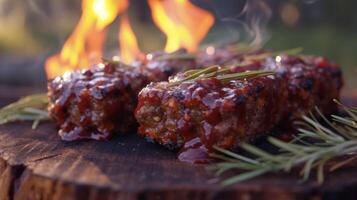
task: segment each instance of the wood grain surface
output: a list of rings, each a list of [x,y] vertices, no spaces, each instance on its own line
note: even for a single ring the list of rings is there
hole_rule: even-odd
[[[345,168],[329,174],[325,183],[321,187],[312,181],[300,185],[296,173],[289,174],[283,173],[270,174],[239,184],[229,187],[220,187],[212,173],[206,170],[205,165],[193,165],[177,161],[174,153],[158,145],[147,142],[134,133],[124,134],[110,141],[100,142],[96,141],[64,142],[60,140],[56,132],[56,126],[52,123],[41,124],[37,130],[31,130],[31,123],[18,122],[0,126],[0,200],[25,199],[37,200],[96,199],[175,199],[179,200],[190,199],[240,199],[244,200],[265,199],[283,200],[288,199],[309,199],[313,200],[324,199],[357,199],[357,163],[353,163]],[[355,94],[344,96],[345,103],[357,105],[357,98]]]

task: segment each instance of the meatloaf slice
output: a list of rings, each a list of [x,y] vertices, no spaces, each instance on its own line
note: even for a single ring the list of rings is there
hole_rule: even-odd
[[[211,149],[213,145],[225,148],[234,148],[242,141],[248,141],[260,135],[267,135],[274,127],[291,122],[317,105],[325,113],[332,113],[336,108],[331,99],[338,99],[340,89],[342,85],[342,78],[340,68],[321,57],[308,57],[280,55],[280,56],[248,61],[242,63],[250,63],[243,66],[230,67],[226,74],[249,70],[273,70],[276,74],[240,80],[233,80],[224,82],[219,80],[215,77],[211,78],[201,78],[176,84],[171,83],[183,79],[188,75],[180,74],[172,78],[170,82],[151,83],[140,92],[138,105],[136,109],[135,116],[140,125],[139,134],[170,148],[176,149],[184,147],[188,148]]]
[[[107,139],[116,134],[122,132],[127,132],[137,126],[134,116],[134,110],[137,103],[137,95],[141,89],[151,82],[167,80],[168,77],[181,70],[190,69],[196,67],[195,60],[191,58],[185,59],[159,59],[164,54],[160,53],[134,63],[132,64],[136,66],[129,66],[116,62],[110,62],[103,64],[99,64],[88,70],[69,73],[51,80],[48,82],[49,110],[51,117],[56,121],[60,128],[59,134],[63,140],[71,141],[82,139],[91,139],[100,140]]]

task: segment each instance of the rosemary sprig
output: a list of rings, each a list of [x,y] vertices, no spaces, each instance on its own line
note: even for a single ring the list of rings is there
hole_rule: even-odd
[[[238,80],[242,79],[255,77],[260,76],[264,76],[271,75],[275,73],[274,71],[264,70],[258,70],[254,71],[249,71],[237,73],[223,75],[221,76],[217,76],[217,79],[221,81],[225,81]]]
[[[118,60],[115,60],[102,57],[101,60],[102,58],[102,63],[105,64],[111,64],[115,65],[124,64]]]
[[[189,82],[200,79],[213,78],[217,78],[217,80],[224,81],[238,80],[248,78],[254,78],[252,77],[271,75],[275,73],[274,71],[266,70],[261,70],[249,71],[234,73],[228,73],[226,72],[230,71],[230,67],[221,67],[217,65],[214,65],[203,69],[193,70],[186,71],[184,74],[186,77],[180,80],[175,80],[175,79],[170,82],[170,86],[174,86],[185,82]]]
[[[167,54],[160,56],[156,57],[155,60],[157,61],[172,60],[176,60],[181,59],[179,60],[195,59],[196,57],[195,55],[186,53],[170,53],[172,54]]]
[[[48,99],[47,94],[35,94],[37,95],[32,95],[24,97],[19,100],[0,109],[0,124],[4,124],[9,122],[18,121],[33,121],[32,129],[35,129],[41,121],[51,120],[47,111]]]
[[[254,46],[242,43],[238,43],[232,46],[228,46],[230,47],[229,49],[233,52],[238,53],[236,54],[245,53],[252,53],[261,49],[263,48],[260,46]]]
[[[289,171],[294,168],[300,168],[300,173],[303,182],[309,179],[313,170],[317,171],[317,183],[322,184],[324,180],[324,174],[326,163],[346,155],[346,158],[336,163],[329,168],[330,172],[351,162],[357,158],[357,108],[345,106],[335,100],[346,112],[348,116],[344,117],[332,115],[332,121],[328,120],[317,107],[315,115],[304,116],[299,124],[298,133],[294,140],[290,142],[285,142],[273,137],[267,138],[268,142],[279,149],[279,153],[273,154],[263,149],[247,143],[242,143],[241,148],[245,151],[254,156],[253,158],[244,156],[218,147],[214,147],[216,152],[210,155],[223,161],[208,167],[215,171],[217,176],[227,171],[234,169],[243,170],[243,172],[228,178],[222,181],[222,185],[229,185],[248,180],[269,172]],[[317,117],[321,118],[324,123],[317,121]]]
[[[278,51],[272,52],[271,56],[277,56],[282,54],[291,55],[296,55],[300,54],[303,50],[303,48],[302,47],[298,47],[296,48],[290,49]]]
[[[128,68],[132,67],[132,66],[123,62],[119,60],[110,59],[106,58],[100,58],[102,59],[102,63],[104,64],[119,65],[122,67]]]
[[[303,51],[303,48],[299,47],[297,48],[296,48],[285,50],[279,51],[265,52],[258,54],[254,54],[245,56],[244,59],[247,60],[260,60],[264,59],[268,57],[278,56],[282,54],[291,55],[297,55]]]

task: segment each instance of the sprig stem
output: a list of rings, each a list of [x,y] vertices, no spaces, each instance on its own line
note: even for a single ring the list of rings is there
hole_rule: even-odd
[[[249,71],[234,73],[227,73],[231,70],[230,67],[221,67],[217,65],[215,65],[203,69],[197,70],[190,70],[184,73],[186,77],[180,80],[176,80],[169,82],[170,86],[174,86],[185,82],[191,82],[195,80],[211,78],[215,78],[220,81],[225,82],[234,80],[238,80],[242,79],[251,78],[259,76],[265,76],[274,74],[276,72],[269,70],[259,70]]]
[[[303,181],[308,180],[311,175],[311,170],[316,169],[317,182],[321,185],[324,181],[324,171],[332,171],[351,162],[357,157],[357,128],[355,127],[357,111],[356,108],[344,106],[338,102],[343,108],[349,116],[345,117],[332,115],[332,121],[327,120],[322,114],[320,110],[316,107],[316,112],[325,123],[326,125],[320,123],[315,115],[304,116],[299,124],[300,126],[296,139],[290,142],[285,142],[273,137],[268,137],[267,141],[271,144],[279,149],[279,154],[273,154],[265,150],[250,144],[242,143],[241,148],[255,157],[250,158],[228,150],[224,150],[215,146],[217,152],[214,157],[224,161],[209,167],[215,170],[221,174],[226,171],[234,169],[244,170],[242,172],[222,181],[222,185],[229,185],[253,178],[269,172],[289,171],[293,168],[301,168],[300,174]],[[325,170],[326,163],[344,156],[345,159],[334,165],[329,170]],[[312,140],[316,142],[305,142]]]
[[[41,121],[51,120],[47,110],[48,102],[48,98],[46,94],[37,94],[33,95],[27,96],[1,109],[0,110],[0,124],[4,124],[9,122],[18,121],[32,121],[33,123],[32,128],[35,129]]]

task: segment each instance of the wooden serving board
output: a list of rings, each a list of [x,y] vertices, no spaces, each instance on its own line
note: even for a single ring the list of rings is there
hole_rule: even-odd
[[[102,142],[95,141],[65,142],[61,141],[56,132],[56,126],[52,123],[41,124],[38,129],[32,131],[30,123],[19,122],[0,126],[0,200],[25,199],[38,200],[93,199],[175,199],[179,200],[190,199],[240,199],[244,200],[265,199],[281,200],[286,199],[310,199],[314,200],[323,199],[357,199],[357,162],[342,169],[329,174],[326,178],[326,182],[321,186],[312,181],[302,184],[298,183],[299,177],[295,174],[270,174],[239,184],[224,188],[219,185],[211,172],[207,171],[205,165],[193,165],[177,161],[174,153],[158,145],[147,142],[133,133],[120,136],[110,141]],[[355,94],[344,98],[345,103],[357,105],[357,95]]]

